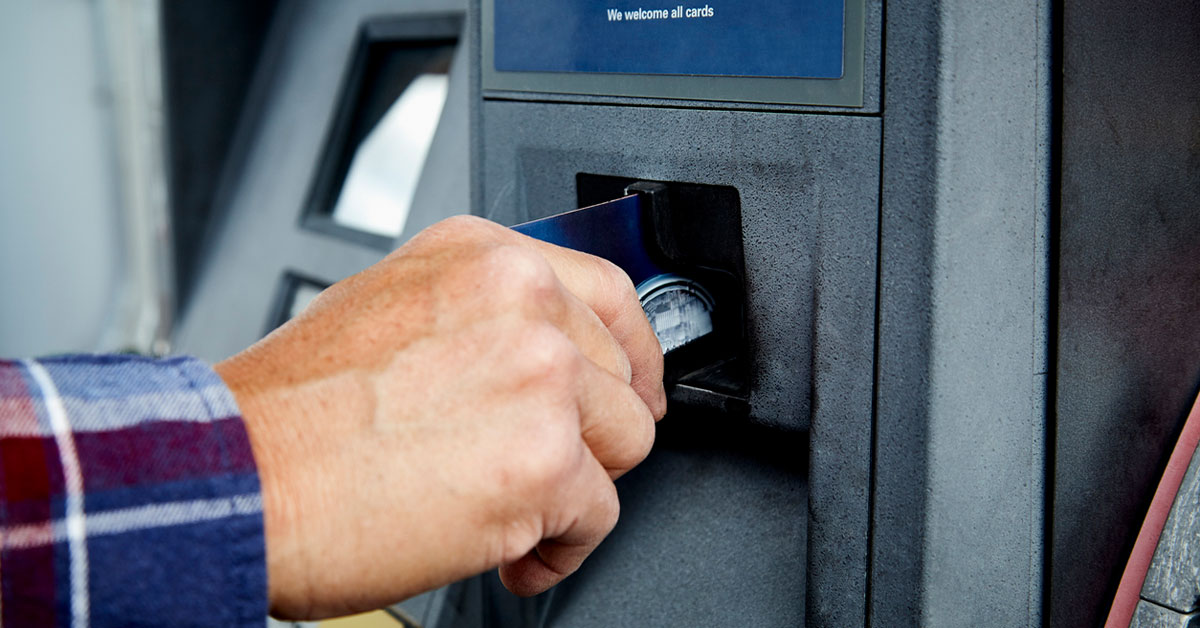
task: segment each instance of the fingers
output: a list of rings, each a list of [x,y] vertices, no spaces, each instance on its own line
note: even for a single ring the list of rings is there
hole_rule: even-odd
[[[651,411],[632,388],[609,373],[598,368],[584,368],[579,378],[580,389],[578,393],[582,438],[592,454],[614,480],[646,459],[653,445],[656,430],[655,419]]]
[[[526,319],[549,322],[589,361],[576,384],[584,439],[596,456],[617,477],[644,459],[653,441],[655,412],[649,407],[658,397],[646,400],[642,392],[631,387],[636,374],[626,353],[596,312],[564,286],[549,262],[540,254],[524,246],[500,245],[489,249],[482,258],[483,269],[494,290],[483,291],[475,308],[487,312],[496,311],[489,299],[502,298],[501,309],[514,307],[524,310]],[[641,323],[648,327],[638,304],[637,311]],[[661,355],[657,366],[661,380]],[[656,355],[658,351],[657,341],[653,340]]]
[[[514,562],[500,567],[499,574],[502,582],[514,595],[529,596],[543,592],[573,573],[615,526],[619,515],[619,504],[615,487],[604,468],[593,458],[589,457],[580,472],[577,485],[571,493],[573,508],[565,509],[558,521],[550,522],[546,532],[548,539],[541,542],[528,554]]]
[[[525,246],[502,244],[487,247],[479,256],[478,264],[468,268],[468,274],[477,275],[471,280],[487,287],[468,294],[452,294],[448,297],[457,303],[466,303],[471,313],[467,317],[493,317],[496,312],[520,312],[530,321],[546,321],[558,328],[592,361],[628,384],[632,376],[631,364],[624,350],[594,312],[563,285],[550,264],[540,253]],[[449,327],[459,326],[462,322],[454,319]]]
[[[594,311],[567,289],[559,284],[560,289],[550,308],[551,322],[560,328],[580,349],[591,361],[620,380],[628,387],[631,383],[633,375],[632,364],[624,349],[613,336]]]
[[[392,255],[398,256],[412,249],[472,241],[515,244],[538,252],[549,263],[560,282],[599,318],[617,344],[622,348],[631,366],[631,385],[650,409],[656,420],[666,413],[666,397],[662,382],[663,372],[663,358],[661,348],[642,310],[629,277],[615,265],[598,257],[539,241],[481,218],[469,216],[458,216],[443,221],[427,229]]]
[[[574,572],[615,526],[620,508],[613,480],[643,460],[653,445],[656,426],[652,413],[629,384],[576,353],[575,366],[568,369],[578,407],[580,436],[584,445],[581,462],[569,475],[575,477],[553,501],[555,514],[546,522],[542,540],[525,556],[499,569],[504,585],[518,595],[533,595],[546,590]]]
[[[551,389],[567,413],[561,417],[574,423],[573,428],[588,452],[615,479],[644,460],[652,448],[656,432],[656,424],[650,410],[627,382],[586,358],[577,344],[558,327],[544,323],[521,344],[543,348],[539,353],[547,357],[526,360],[533,385]]]
[[[620,269],[607,260],[527,238],[547,260],[564,286],[594,312],[628,356],[632,370],[631,385],[651,410],[656,420],[666,413],[666,397],[662,382],[663,374],[663,356],[661,347],[645,315],[629,277]]]

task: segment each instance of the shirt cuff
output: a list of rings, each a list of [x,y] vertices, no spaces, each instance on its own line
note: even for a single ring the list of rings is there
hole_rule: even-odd
[[[6,626],[221,625],[262,627],[267,611],[265,546],[260,487],[252,452],[236,402],[219,377],[204,363],[187,357],[158,360],[132,356],[65,356],[34,361],[0,362],[0,588],[0,624]]]

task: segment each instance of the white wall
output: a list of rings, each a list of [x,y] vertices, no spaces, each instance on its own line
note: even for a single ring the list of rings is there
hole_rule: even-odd
[[[83,0],[40,0],[0,3],[0,357],[15,357],[97,349],[114,301],[120,258],[117,169],[110,95],[103,76],[101,35],[94,3]]]

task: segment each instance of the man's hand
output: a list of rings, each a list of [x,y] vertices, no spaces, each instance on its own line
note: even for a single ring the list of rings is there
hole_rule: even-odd
[[[619,508],[612,480],[644,459],[653,444],[656,420],[665,414],[661,351],[626,274],[604,260],[536,241],[481,219],[459,216],[434,225],[376,265],[327,289],[305,312],[258,343],[216,366],[242,409],[262,479],[272,613],[284,616],[315,618],[372,609],[498,566],[505,585],[522,596],[541,592],[573,572],[615,525]]]

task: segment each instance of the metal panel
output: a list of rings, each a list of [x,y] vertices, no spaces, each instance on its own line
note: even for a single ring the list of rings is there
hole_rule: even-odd
[[[1095,626],[1106,616],[1116,585],[1172,447],[1200,384],[1200,173],[1200,4],[1159,0],[1131,3],[1108,0],[1069,0],[1063,10],[1061,203],[1058,320],[1051,626]]]
[[[872,551],[871,625],[885,626],[1035,626],[1041,623],[1044,490],[1046,307],[1047,258],[1044,238],[1049,208],[1047,183],[1049,4],[1041,2],[1005,3],[970,0],[959,3],[889,3],[886,24],[876,421],[877,431]]]
[[[483,101],[481,146],[483,198],[479,208],[486,217],[514,224],[573,206],[575,175],[580,172],[734,186],[741,196],[752,360],[752,414],[761,424],[784,430],[812,430],[808,501],[794,500],[790,511],[773,508],[724,514],[731,541],[761,560],[752,574],[723,573],[712,577],[776,582],[785,576],[795,597],[807,591],[807,615],[818,627],[862,624],[864,614],[870,449],[870,380],[872,371],[879,122],[871,117],[807,115]],[[760,517],[770,521],[778,517],[809,520],[807,538],[792,539],[799,554],[782,559],[756,534],[757,526],[728,524],[729,519]],[[799,614],[798,598],[779,599],[759,609],[733,603],[713,610],[712,621],[734,622],[753,616],[767,621],[784,608]],[[619,591],[575,589],[568,603],[589,606],[621,596],[647,607],[654,603],[649,590],[634,579]],[[619,554],[651,551],[649,546],[629,541],[601,551]],[[790,561],[807,553],[805,572],[795,572]],[[689,519],[704,511],[701,502],[677,515]],[[645,617],[640,609],[626,604],[627,617]],[[667,420],[686,423],[692,417],[680,414]],[[690,571],[680,569],[673,578],[689,579]],[[570,609],[560,616],[580,619]]]

